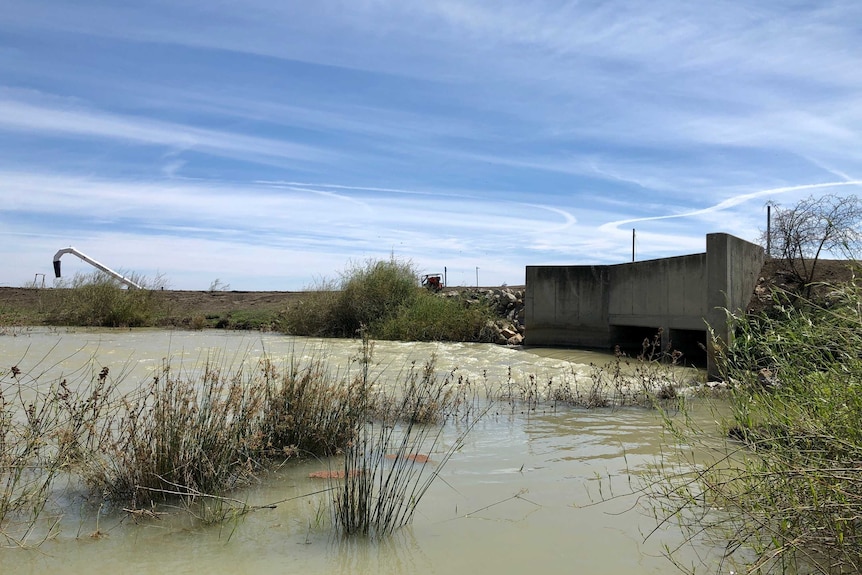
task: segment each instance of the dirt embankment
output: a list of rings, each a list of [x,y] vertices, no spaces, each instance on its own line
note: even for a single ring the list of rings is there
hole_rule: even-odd
[[[200,317],[211,318],[223,318],[239,312],[247,312],[263,314],[275,314],[306,296],[308,292],[268,291],[203,291],[161,290],[156,294],[167,319],[166,323],[177,325],[186,325],[190,318]],[[0,324],[40,324],[47,308],[59,299],[54,289],[0,287]],[[777,287],[791,290],[795,288],[790,275],[779,260],[770,260],[764,266],[749,309],[755,312],[771,304],[770,288]],[[853,277],[854,270],[849,262],[844,260],[822,260],[817,262],[815,281],[837,283],[848,281]],[[492,291],[499,292],[505,288],[462,288],[445,288],[446,292],[474,291],[478,293]],[[523,317],[517,314],[509,320],[517,318],[523,323]],[[523,290],[523,285],[516,288]]]
[[[784,260],[772,259],[766,261],[761,271],[760,276],[748,308],[749,313],[759,312],[773,305],[772,292],[775,288],[794,293],[801,293],[803,287],[788,270]],[[815,264],[813,283],[834,284],[848,283],[859,271],[858,263],[847,260],[820,260]],[[814,289],[814,294],[821,290]]]
[[[265,314],[275,314],[303,297],[306,292],[197,291],[169,290],[160,290],[154,294],[158,301],[158,306],[163,316],[163,323],[179,325],[187,324],[191,318],[199,317],[210,318],[226,317],[238,311]],[[63,300],[61,291],[48,288],[24,288],[0,287],[0,323],[37,325],[44,321],[44,315]]]
[[[267,325],[281,311],[285,310],[303,298],[308,296],[309,292],[269,291],[205,291],[159,290],[153,293],[157,304],[157,325],[167,325],[187,327],[225,327],[241,329],[255,328]],[[0,325],[40,325],[50,321],[50,316],[55,315],[64,298],[63,290],[50,288],[26,288],[0,287]],[[512,288],[452,288],[443,290],[446,295],[461,295],[467,299],[479,298],[479,294],[495,292],[499,301],[504,291],[510,292]],[[502,318],[507,316],[513,307],[514,303],[500,310]],[[523,322],[523,315],[518,319]]]

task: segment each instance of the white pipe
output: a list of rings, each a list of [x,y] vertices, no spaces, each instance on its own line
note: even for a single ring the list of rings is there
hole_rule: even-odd
[[[140,285],[127,278],[104,265],[89,257],[72,247],[60,249],[54,256],[53,261],[55,276],[57,278],[61,277],[60,259],[63,254],[70,253],[76,256],[100,270],[106,273],[131,288],[143,289]]]

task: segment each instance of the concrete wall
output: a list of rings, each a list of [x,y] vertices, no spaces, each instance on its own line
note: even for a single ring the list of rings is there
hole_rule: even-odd
[[[701,342],[710,350],[728,340],[732,329],[727,324],[724,309],[743,310],[750,299],[763,264],[763,248],[726,234],[708,234],[706,253],[608,266],[526,266],[526,344],[536,346],[612,348],[624,332],[620,326],[646,328],[654,333],[661,327],[665,344],[671,334],[687,338],[696,338],[698,342],[679,342],[692,350]],[[717,375],[714,353],[709,353],[707,362],[710,375]],[[716,341],[707,340],[707,324],[715,329]],[[644,331],[639,331],[631,339],[642,341]]]
[[[525,317],[527,322],[529,337],[535,337],[536,345],[556,346],[607,347],[610,330],[608,322],[608,285],[609,275],[608,266],[526,266]]]
[[[691,255],[609,266],[609,313],[606,321],[613,325],[652,327],[658,326],[685,329],[704,329],[703,318],[707,309],[706,286],[706,254]]]
[[[718,376],[718,366],[715,360],[716,350],[730,340],[733,327],[728,320],[727,311],[737,314],[744,312],[751,298],[764,263],[765,256],[763,248],[727,234],[708,234],[707,239],[707,283],[709,287],[707,294],[707,309],[706,322],[712,328],[715,338],[708,342],[710,376]]]

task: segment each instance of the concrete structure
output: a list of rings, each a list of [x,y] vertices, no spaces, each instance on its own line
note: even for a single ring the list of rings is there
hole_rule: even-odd
[[[710,376],[717,377],[718,371],[713,352],[716,346],[729,340],[731,327],[728,323],[726,312],[744,310],[750,300],[764,261],[764,252],[761,247],[727,234],[715,233],[706,236],[707,249],[705,253],[623,264],[598,266],[527,266],[526,271],[525,323],[527,327],[525,343],[530,346],[577,347],[612,349],[617,345],[626,350],[640,351],[644,338],[652,339],[661,328],[663,347],[671,346],[702,367],[705,363]],[[717,341],[712,341],[710,327]]]

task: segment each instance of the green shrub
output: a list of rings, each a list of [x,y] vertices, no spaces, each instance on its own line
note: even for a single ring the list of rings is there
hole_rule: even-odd
[[[720,358],[727,380],[733,384],[730,393],[730,415],[725,424],[729,436],[717,462],[664,469],[658,480],[660,505],[695,534],[705,530],[726,540],[730,560],[734,558],[758,573],[845,573],[862,571],[862,357],[862,290],[855,284],[833,287],[825,301],[800,301],[768,315],[734,318],[739,325],[734,338]],[[704,444],[698,431],[668,422],[685,444]]]
[[[395,339],[417,341],[487,341],[491,336],[487,333],[487,324],[494,314],[485,306],[469,306],[460,299],[440,297],[418,286],[417,273],[409,262],[392,259],[367,262],[349,267],[343,274],[339,282],[325,282],[313,288],[304,300],[285,311],[280,317],[280,328],[289,334],[326,337],[356,337],[362,328],[369,336],[378,339]]]
[[[447,298],[422,290],[410,304],[401,307],[394,316],[369,326],[373,336],[379,339],[415,341],[483,341],[491,337],[486,333],[488,324],[492,317],[492,312],[485,306],[468,306],[459,298]]]
[[[421,290],[417,282],[418,275],[409,262],[390,260],[367,261],[364,265],[355,265],[348,269],[342,278],[341,295],[336,317],[336,329],[344,336],[354,336],[359,328],[367,325],[373,333],[375,325],[395,316],[404,307],[410,306],[416,299]]]

